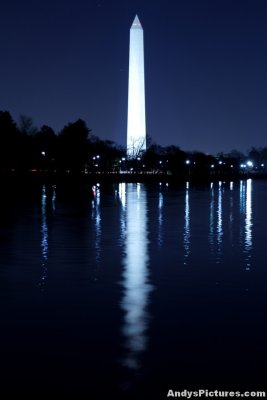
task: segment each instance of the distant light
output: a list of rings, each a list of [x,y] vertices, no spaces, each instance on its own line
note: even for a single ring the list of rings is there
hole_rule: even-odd
[[[96,158],[99,159],[100,157],[101,156],[97,155]]]
[[[233,168],[235,166],[232,165],[229,167]]]
[[[46,155],[45,151],[42,151],[41,153],[44,157]]]
[[[253,167],[253,162],[249,160],[248,162],[247,160],[247,166],[249,167]]]
[[[246,165],[244,164],[240,164],[240,168],[246,168]]]
[[[221,161],[219,161],[220,166],[223,162]]]
[[[211,166],[211,168],[214,168],[215,167],[213,163]]]
[[[187,165],[190,164],[190,160],[186,160],[185,162]]]
[[[137,160],[140,161],[140,157],[138,157]]]
[[[123,156],[122,161],[125,161],[125,158]]]
[[[162,164],[162,161],[159,161],[159,164]]]
[[[264,167],[264,163],[263,164],[262,162],[261,167]]]

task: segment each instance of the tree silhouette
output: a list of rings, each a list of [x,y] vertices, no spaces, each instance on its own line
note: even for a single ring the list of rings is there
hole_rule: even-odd
[[[19,157],[19,153],[21,150],[21,142],[19,132],[16,125],[8,111],[0,111],[0,166],[1,170],[8,170],[13,169],[17,167]]]
[[[235,149],[228,154],[218,153],[216,157],[198,151],[186,152],[174,145],[163,147],[153,142],[149,136],[147,140],[148,148],[144,151],[144,139],[136,139],[132,145],[132,149],[128,149],[128,160],[122,160],[126,155],[126,150],[110,140],[102,140],[92,135],[85,122],[81,119],[66,125],[58,135],[49,126],[44,125],[38,130],[34,126],[31,118],[21,114],[19,120],[19,128],[8,111],[0,111],[0,170],[1,174],[10,173],[20,173],[24,174],[30,171],[59,172],[70,172],[76,175],[88,172],[101,172],[106,173],[119,171],[127,169],[136,172],[164,173],[187,177],[189,175],[194,178],[230,176],[240,172],[240,163],[246,163],[249,158],[253,163],[253,172],[267,172],[267,147],[257,148],[253,147],[244,154]]]
[[[43,125],[38,132],[34,135],[33,139],[34,145],[33,144],[35,164],[37,168],[43,168],[50,171],[56,167],[56,153],[58,138],[53,129],[47,125]]]
[[[68,170],[74,173],[79,173],[84,169],[86,164],[88,160],[89,150],[89,135],[90,131],[84,121],[79,118],[76,122],[67,124],[59,134],[58,138],[57,155],[57,161],[58,165],[61,170]]]
[[[136,159],[137,157],[141,157],[144,153],[145,152],[144,147],[146,143],[146,139],[144,137],[140,137],[136,138],[134,137],[132,137],[130,138],[131,144],[128,148],[127,146],[127,154],[129,159]]]
[[[19,128],[20,132],[24,135],[32,135],[36,134],[38,130],[37,129],[33,124],[33,122],[32,118],[25,115],[20,115],[19,120]]]
[[[104,172],[110,171],[115,172],[113,171],[118,171],[120,166],[119,162],[121,158],[126,156],[126,152],[124,148],[116,145],[113,141],[107,140],[100,140],[97,136],[92,136],[90,143],[90,161],[91,161],[88,165],[91,172],[101,171]]]

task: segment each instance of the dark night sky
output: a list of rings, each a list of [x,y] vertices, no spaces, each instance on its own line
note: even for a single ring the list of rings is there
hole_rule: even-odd
[[[144,28],[146,89],[147,133],[160,145],[176,144],[184,150],[198,150],[215,154],[220,151],[227,152],[235,148],[244,152],[251,147],[267,146],[267,2],[255,0],[141,0],[77,0],[73,1],[53,0],[10,0],[1,3],[0,16],[0,110],[9,110],[16,121],[21,113],[32,117],[38,128],[43,124],[49,125],[58,132],[66,124],[80,118],[84,119],[94,134],[104,139],[110,139],[124,145],[126,141],[129,29],[137,12]]]

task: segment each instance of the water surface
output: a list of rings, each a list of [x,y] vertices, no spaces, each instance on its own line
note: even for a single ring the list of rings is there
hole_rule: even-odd
[[[259,390],[265,386],[267,347],[266,307],[267,301],[266,285],[267,279],[265,254],[267,240],[266,225],[267,182],[249,180],[237,182],[219,182],[196,188],[188,183],[181,187],[125,183],[97,187],[93,196],[89,186],[79,191],[48,185],[28,190],[10,191],[1,202],[0,249],[1,346],[1,391],[8,390],[11,396],[26,394],[39,398],[54,394],[63,399],[69,394],[78,399],[104,398],[114,393],[119,398],[145,398],[148,394],[158,399],[164,399],[170,387],[176,390],[210,388],[238,390],[245,385],[245,389]]]

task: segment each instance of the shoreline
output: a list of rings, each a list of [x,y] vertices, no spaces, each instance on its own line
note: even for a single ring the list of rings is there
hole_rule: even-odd
[[[5,184],[9,183],[12,184],[36,184],[68,184],[70,185],[75,184],[118,183],[122,182],[129,183],[165,183],[182,184],[186,182],[191,182],[195,184],[203,184],[212,182],[227,181],[236,181],[250,179],[258,179],[267,180],[267,173],[258,173],[258,172],[223,174],[177,174],[173,175],[161,173],[162,174],[142,173],[109,173],[75,174],[70,173],[66,174],[43,172],[39,172],[37,173],[5,173],[0,174],[0,183]]]

